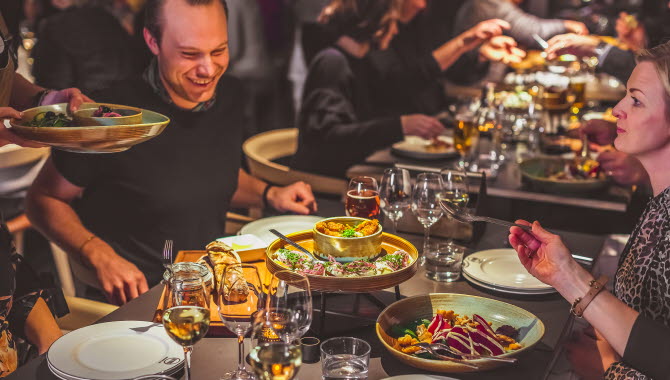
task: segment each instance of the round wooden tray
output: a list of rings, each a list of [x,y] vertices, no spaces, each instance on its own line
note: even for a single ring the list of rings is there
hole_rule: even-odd
[[[310,283],[311,290],[323,292],[365,293],[390,288],[410,279],[416,273],[418,264],[418,251],[409,241],[394,235],[382,232],[382,249],[390,254],[400,249],[406,251],[413,259],[412,263],[407,267],[395,272],[375,276],[353,277],[337,277],[313,275],[307,275]],[[288,269],[274,261],[271,257],[274,252],[281,248],[291,249],[291,246],[280,239],[276,239],[266,248],[266,263],[268,270],[272,273]],[[286,235],[306,249],[312,252],[314,243],[312,230],[305,230]]]

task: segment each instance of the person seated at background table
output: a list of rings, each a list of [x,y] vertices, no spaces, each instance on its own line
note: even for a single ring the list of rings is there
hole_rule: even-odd
[[[397,31],[397,23],[402,2],[387,0],[334,0],[323,10],[321,21],[348,38],[339,40],[337,45],[321,51],[313,60],[306,80],[297,124],[300,131],[297,151],[291,162],[291,168],[337,177],[344,177],[347,168],[362,161],[375,150],[387,147],[409,135],[433,138],[444,132],[444,127],[436,118],[421,114],[407,114],[399,116],[386,112],[378,94],[381,78],[368,59],[368,53],[375,48],[383,50],[387,48]],[[493,21],[480,31],[472,29],[459,38],[468,41],[468,49],[476,48],[484,39],[502,33],[502,28]]]
[[[651,0],[644,3],[653,2],[655,6],[646,6],[646,12],[635,18],[622,11],[616,22],[617,37],[623,45],[613,45],[602,40],[596,36],[586,35],[564,34],[555,36],[548,41],[549,47],[545,50],[549,60],[563,54],[572,54],[579,57],[594,56],[598,58],[597,70],[612,75],[623,82],[627,81],[636,65],[635,55],[639,50],[665,42],[670,36],[670,3],[664,0]]]
[[[618,149],[634,156],[641,162],[649,176],[654,195],[634,230],[620,258],[614,284],[614,294],[604,291],[595,294],[595,298],[584,295],[595,293],[592,275],[573,260],[569,251],[559,237],[543,229],[537,221],[532,224],[522,220],[516,222],[532,226],[532,234],[517,227],[510,228],[509,241],[517,251],[521,262],[532,275],[552,286],[579,311],[595,330],[595,335],[585,332],[573,343],[568,346],[568,353],[574,368],[582,378],[631,379],[666,378],[670,372],[670,362],[666,359],[670,353],[670,280],[668,256],[670,252],[670,172],[666,169],[670,158],[670,42],[639,53],[638,63],[629,80],[627,94],[614,109],[614,115],[618,118],[615,145]]]
[[[47,304],[42,297],[42,291],[32,291],[24,294],[18,293],[23,290],[17,289],[15,253],[13,249],[12,237],[3,221],[0,220],[0,377],[4,377],[12,373],[19,365],[19,356],[16,338],[22,337],[35,346],[40,354],[45,353],[53,342],[59,338],[62,334]]]
[[[410,113],[419,113],[434,115],[446,110],[448,105],[442,81],[445,78],[456,84],[469,85],[483,78],[488,73],[488,61],[519,62],[526,53],[517,48],[513,38],[506,36],[498,36],[499,31],[511,28],[508,22],[500,20],[485,20],[459,36],[453,36],[453,19],[462,2],[442,0],[405,0],[401,9],[398,26],[399,32],[393,39],[388,49],[370,51],[369,56],[371,63],[380,76],[381,89],[376,93],[385,109],[392,114],[399,115]],[[473,43],[478,46],[481,41],[487,41],[477,48],[472,48],[473,42],[465,40],[473,35],[479,38]]]
[[[501,19],[507,21],[511,27],[507,34],[524,46],[528,47],[537,46],[537,42],[533,38],[534,33],[546,40],[556,35],[568,32],[579,34],[588,34],[588,30],[583,23],[571,20],[551,19],[543,19],[523,11],[520,7],[524,0],[469,0],[459,9],[456,19],[455,32],[459,33],[470,28],[480,22],[489,19]]]
[[[172,120],[161,135],[124,152],[102,155],[93,155],[54,151],[29,191],[27,205],[28,217],[42,233],[94,271],[107,298],[120,305],[147,291],[148,287],[158,284],[164,271],[161,251],[167,238],[174,240],[174,252],[187,249],[200,249],[223,234],[227,210],[231,207],[255,207],[270,206],[278,210],[306,214],[316,210],[316,204],[309,185],[299,182],[283,188],[271,186],[248,174],[241,167],[244,97],[238,80],[224,74],[228,65],[227,19],[224,0],[148,0],[146,7],[145,41],[155,57],[142,78],[123,82],[96,95],[96,100],[145,108],[167,115]]]

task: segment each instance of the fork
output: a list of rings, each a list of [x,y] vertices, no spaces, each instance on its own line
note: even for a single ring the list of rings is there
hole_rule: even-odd
[[[432,345],[424,342],[419,343],[411,345],[422,349],[422,351],[427,352],[439,359],[449,361],[455,362],[474,369],[479,369],[479,366],[473,363],[470,363],[465,360],[459,359],[449,356],[444,355],[437,353],[435,349],[433,349]]]
[[[163,258],[162,260],[164,268],[168,270],[170,274],[171,277],[172,273],[172,256],[173,242],[170,238],[169,239],[165,241],[165,243],[163,251]]]

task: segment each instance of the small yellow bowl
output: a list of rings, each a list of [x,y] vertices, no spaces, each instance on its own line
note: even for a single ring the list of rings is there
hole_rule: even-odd
[[[102,126],[125,125],[141,124],[143,119],[142,113],[142,109],[127,106],[103,103],[85,103],[81,105],[80,109],[74,112],[73,118],[77,126]],[[92,115],[101,106],[107,106],[114,112],[118,113],[123,116],[117,117],[96,117]]]
[[[378,230],[374,234],[362,237],[339,237],[327,235],[317,231],[316,226],[313,228],[314,246],[314,250],[317,255],[324,257],[332,256],[342,262],[371,258],[377,255],[381,252],[382,236],[382,228],[380,223]],[[353,225],[369,219],[354,217],[334,217],[320,221],[323,222],[336,222],[349,225]]]

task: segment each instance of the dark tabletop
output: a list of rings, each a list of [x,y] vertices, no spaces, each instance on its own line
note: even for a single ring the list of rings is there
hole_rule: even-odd
[[[452,283],[440,283],[426,279],[423,269],[419,269],[418,273],[410,280],[400,285],[400,290],[403,297],[440,292],[469,294],[503,301],[528,310],[542,320],[547,330],[541,342],[520,356],[517,363],[486,372],[463,374],[444,374],[458,379],[540,379],[545,372],[569,315],[569,303],[558,295],[527,296],[502,294],[476,287],[461,279]],[[382,311],[365,297],[361,297],[357,317],[330,315],[326,317],[325,330],[316,335],[323,339],[333,336],[347,335],[364,339],[372,345],[369,379],[373,380],[395,375],[425,373],[420,370],[401,364],[388,353],[378,340],[368,319],[373,319]],[[219,379],[226,371],[235,369],[237,362],[237,344],[234,338],[206,338],[195,346],[192,361],[192,378],[198,380]],[[151,320],[162,289],[156,286],[148,292],[103,318],[100,322],[124,320]],[[604,237],[570,232],[561,232],[562,239],[573,251],[585,256],[596,257],[603,245]],[[470,243],[466,254],[477,250],[506,247],[507,230],[490,224],[479,241]],[[7,378],[24,380],[43,379],[57,379],[48,369],[43,355],[25,365]],[[329,295],[327,310],[347,314],[351,313],[356,295]],[[337,201],[321,200],[319,204],[319,215],[330,216],[342,214],[343,206]],[[321,379],[320,363],[302,365],[299,374],[301,380]],[[394,294],[390,291],[375,292],[374,296],[386,304],[393,302]],[[410,234],[399,234],[421,248],[422,236]],[[315,299],[315,310],[319,307]]]

